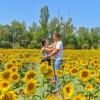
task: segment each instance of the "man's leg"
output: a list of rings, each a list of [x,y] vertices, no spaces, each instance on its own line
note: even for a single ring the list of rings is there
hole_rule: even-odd
[[[54,61],[54,71],[56,84],[56,89],[59,89],[58,81],[59,82],[57,75],[56,77],[56,70],[59,70],[61,63],[62,65],[62,60],[56,60],[58,61]]]

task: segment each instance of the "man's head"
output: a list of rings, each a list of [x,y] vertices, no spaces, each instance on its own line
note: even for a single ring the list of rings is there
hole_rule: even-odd
[[[59,36],[60,37],[58,32],[54,32],[53,34],[53,38],[54,42],[59,40]]]

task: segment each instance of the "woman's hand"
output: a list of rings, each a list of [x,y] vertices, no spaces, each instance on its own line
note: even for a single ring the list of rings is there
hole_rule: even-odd
[[[50,57],[49,56],[47,55],[42,58],[46,59]]]
[[[47,56],[43,56],[44,59],[47,59]]]

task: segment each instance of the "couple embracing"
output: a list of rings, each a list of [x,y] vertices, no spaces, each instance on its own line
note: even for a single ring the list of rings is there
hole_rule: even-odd
[[[42,52],[43,58],[41,62],[43,62],[47,61],[49,65],[51,65],[51,61],[50,58],[53,57],[54,67],[54,73],[55,77],[56,89],[55,88],[54,92],[58,92],[60,88],[58,84],[58,78],[55,73],[57,69],[58,70],[59,70],[61,63],[62,65],[63,57],[63,44],[61,40],[60,41],[60,37],[58,33],[56,32],[53,33],[53,38],[54,44],[53,42],[50,46],[47,40],[45,40],[41,41],[42,47]]]

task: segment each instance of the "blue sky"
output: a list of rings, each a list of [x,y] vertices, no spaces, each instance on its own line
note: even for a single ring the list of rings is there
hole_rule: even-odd
[[[32,24],[33,20],[34,21],[38,23],[40,15],[40,11],[41,7],[45,6],[46,5],[49,7],[50,17],[49,21],[53,16],[58,16],[58,12],[64,19],[65,22],[69,17],[69,12],[70,10],[70,15],[73,19],[73,24],[78,27],[80,26],[91,27],[96,27],[100,26],[100,0],[0,0],[0,24],[10,24],[14,19],[20,21],[20,22],[25,21],[28,26]]]

